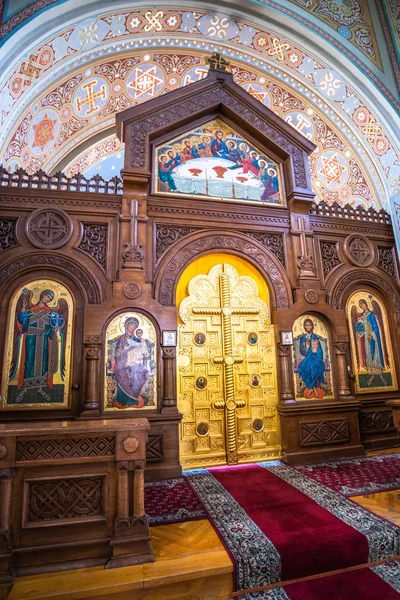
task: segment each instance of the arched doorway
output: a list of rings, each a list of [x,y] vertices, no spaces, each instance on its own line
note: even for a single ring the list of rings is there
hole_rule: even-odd
[[[278,457],[281,451],[277,410],[278,400],[274,328],[271,324],[269,290],[260,273],[244,259],[224,253],[218,253],[200,257],[186,268],[179,281],[176,293],[178,312],[178,344],[177,379],[178,407],[183,416],[180,428],[180,460],[184,468],[225,464],[236,464]]]

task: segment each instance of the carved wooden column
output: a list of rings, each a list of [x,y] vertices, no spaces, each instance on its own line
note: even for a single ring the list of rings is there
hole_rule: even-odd
[[[155,561],[148,522],[144,510],[144,475],[147,431],[150,427],[148,421],[144,419],[137,419],[142,425],[132,430],[122,430],[116,432],[116,455],[118,478],[117,514],[115,521],[114,537],[111,541],[112,551],[112,557],[106,568],[113,568]],[[132,477],[133,483],[129,485]]]
[[[140,518],[144,516],[145,512],[144,503],[144,469],[140,467],[136,467],[134,471],[133,488],[133,514],[134,518]]]
[[[16,441],[15,437],[0,439],[0,583],[10,583],[14,578],[11,568],[11,511],[12,487],[14,472],[14,466]]]
[[[394,425],[400,433],[400,400],[391,400],[391,401],[384,403],[392,409]]]
[[[163,347],[163,352],[162,356],[163,360],[163,383],[162,412],[166,412],[165,409],[172,408],[176,408],[177,403],[176,396],[175,364],[176,352],[176,347]]]
[[[129,472],[125,467],[121,465],[121,467],[118,471],[118,489],[117,518],[125,518],[129,517],[129,484],[128,480]]]
[[[100,392],[99,387],[99,361],[101,354],[100,338],[96,336],[87,336],[84,340],[86,365],[86,379],[85,392],[83,404],[83,410],[80,416],[90,417],[99,415]]]
[[[285,405],[295,403],[293,392],[293,382],[291,366],[291,346],[289,346],[278,344],[277,349],[278,361],[280,373],[280,402]]]
[[[353,400],[354,398],[351,391],[349,381],[349,376],[347,366],[347,351],[349,342],[345,339],[341,339],[334,342],[334,349],[336,357],[336,361],[338,380],[339,383],[338,388],[338,398],[341,400]]]
[[[13,469],[5,469],[0,471],[0,583],[8,583],[12,581],[13,577],[11,571],[11,546],[10,537],[11,533],[10,522],[11,503],[12,491],[12,485]]]

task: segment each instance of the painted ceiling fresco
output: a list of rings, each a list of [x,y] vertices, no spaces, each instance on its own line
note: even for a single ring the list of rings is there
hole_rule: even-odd
[[[336,72],[304,48],[270,30],[261,29],[248,22],[213,13],[160,9],[139,9],[134,11],[102,14],[59,31],[28,52],[4,77],[0,92],[0,139],[3,161],[9,169],[22,166],[31,172],[41,168],[48,171],[66,168],[69,172],[78,169],[86,172],[104,159],[114,155],[113,166],[118,167],[116,155],[120,149],[115,138],[110,142],[116,112],[207,76],[206,56],[218,47],[232,62],[233,80],[316,143],[317,151],[312,155],[310,164],[315,190],[319,199],[375,206],[388,205],[387,185],[392,185],[396,193],[400,171],[400,161],[395,145],[377,116],[362,97]],[[100,136],[103,140],[89,148],[92,135]]]
[[[338,32],[344,39],[349,41],[360,49],[376,64],[380,65],[380,56],[370,11],[367,0],[289,0],[294,4],[310,12],[319,19],[325,22]]]
[[[363,69],[376,85],[386,86],[388,92],[392,83],[397,79],[397,91],[390,91],[398,101],[400,89],[400,76],[398,72],[398,62],[391,37],[398,42],[398,18],[399,11],[398,0],[247,0],[242,7],[246,15],[246,4],[263,5],[277,11],[303,25],[325,39],[343,53],[347,58],[351,58],[359,68]],[[36,18],[38,25],[43,25],[45,11],[63,4],[69,5],[57,13],[63,23],[63,13],[68,10],[82,13],[82,3],[78,0],[0,0],[0,46],[25,24]],[[388,50],[391,57],[391,63],[383,64],[382,57],[386,57]],[[133,0],[125,3],[132,8],[140,4],[137,0]],[[87,10],[95,9],[97,3],[88,1]],[[188,8],[192,4],[197,7],[197,3],[193,1],[188,3]],[[118,3],[118,8],[124,3]]]

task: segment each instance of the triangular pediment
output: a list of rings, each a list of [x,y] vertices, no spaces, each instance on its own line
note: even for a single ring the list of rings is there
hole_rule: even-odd
[[[259,155],[269,159],[268,163],[279,165],[282,180],[279,185],[279,194],[284,187],[287,199],[299,192],[306,198],[312,199],[314,195],[311,188],[308,160],[308,156],[315,148],[314,144],[234,82],[231,73],[210,70],[207,78],[126,110],[117,115],[117,131],[119,136],[125,143],[125,170],[138,173],[149,173],[157,163],[157,153],[183,134],[193,138],[199,130],[199,125],[219,119],[232,129],[237,137],[231,140],[237,142],[240,136]],[[152,191],[164,192],[156,181]],[[279,196],[278,203],[283,199]]]

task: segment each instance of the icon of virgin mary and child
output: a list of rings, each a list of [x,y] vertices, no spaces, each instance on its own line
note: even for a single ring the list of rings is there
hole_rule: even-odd
[[[112,403],[113,407],[121,409],[132,408],[142,408],[146,406],[154,406],[153,393],[155,365],[154,356],[154,343],[143,337],[143,330],[139,328],[139,320],[134,317],[128,317],[124,324],[125,331],[121,336],[108,341],[108,350],[107,376],[114,379],[116,388]]]

